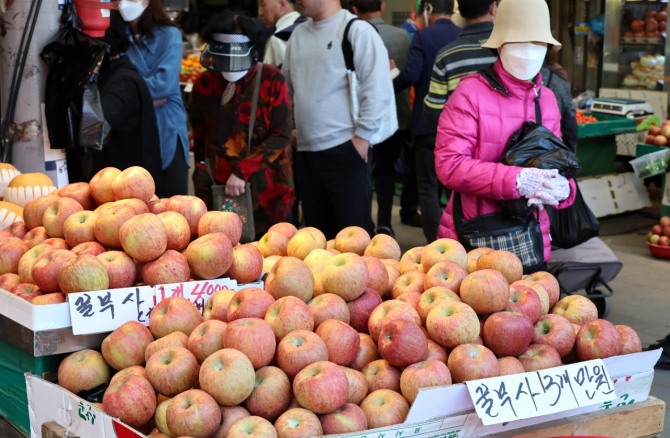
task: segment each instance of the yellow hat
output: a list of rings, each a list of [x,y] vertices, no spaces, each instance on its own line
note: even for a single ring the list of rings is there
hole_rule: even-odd
[[[13,178],[8,184],[5,196],[5,200],[22,207],[28,202],[32,200],[46,195],[56,190],[56,188],[50,178],[46,175],[42,173],[28,173],[21,174]]]
[[[0,200],[5,196],[7,186],[12,179],[16,176],[22,174],[14,166],[8,163],[0,163]]]
[[[498,6],[493,29],[490,38],[481,47],[497,49],[506,43],[533,42],[540,42],[560,47],[562,45],[551,35],[549,10],[545,0],[502,0]]]
[[[13,223],[19,221],[23,221],[23,210],[20,206],[4,201],[0,201],[0,229],[4,229]]]

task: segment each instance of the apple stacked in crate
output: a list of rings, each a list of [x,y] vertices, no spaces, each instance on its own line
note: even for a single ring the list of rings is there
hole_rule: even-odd
[[[670,142],[670,120],[664,120],[660,127],[656,126],[652,126],[648,131],[647,135],[645,138],[645,144],[653,145],[658,146],[667,146]]]
[[[56,191],[27,202],[23,208],[23,221],[15,221],[0,231],[0,287],[35,304],[48,304],[64,302],[68,293],[122,288],[138,284],[156,285],[188,281],[192,279],[211,279],[225,276],[246,283],[257,280],[262,272],[262,255],[254,245],[238,245],[243,225],[239,216],[234,213],[207,210],[203,201],[195,196],[175,196],[165,199],[156,198],[154,180],[146,169],[132,166],[124,171],[109,167],[100,171],[88,182],[71,183]]]
[[[175,296],[160,302],[151,313],[148,327],[131,321],[106,337],[100,351],[79,351],[63,361],[58,372],[59,384],[76,393],[109,382],[101,409],[152,436],[235,437],[301,437],[354,432],[402,423],[420,388],[548,368],[579,361],[638,352],[642,349],[635,330],[600,319],[595,305],[583,296],[574,295],[559,299],[559,282],[545,271],[523,277],[521,262],[513,253],[482,248],[467,252],[459,242],[444,238],[402,254],[398,243],[388,235],[371,237],[360,227],[347,227],[329,242],[320,230],[309,227],[298,230],[289,223],[275,224],[254,246],[263,256],[262,264],[268,275],[263,289],[220,290],[211,296],[202,315],[190,301]]]

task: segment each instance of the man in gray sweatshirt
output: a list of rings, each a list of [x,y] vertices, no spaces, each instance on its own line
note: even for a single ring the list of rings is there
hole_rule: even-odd
[[[307,21],[296,27],[287,45],[283,67],[294,107],[295,124],[297,133],[297,183],[306,225],[319,228],[329,239],[334,238],[338,231],[347,226],[360,226],[372,234],[374,227],[371,214],[371,179],[368,165],[369,139],[379,129],[381,120],[391,101],[393,91],[387,50],[375,28],[363,20],[357,20],[350,26],[348,37],[353,49],[353,61],[359,82],[360,111],[355,124],[350,110],[347,74],[341,41],[348,22],[357,16],[341,8],[340,0],[300,0],[298,4]]]

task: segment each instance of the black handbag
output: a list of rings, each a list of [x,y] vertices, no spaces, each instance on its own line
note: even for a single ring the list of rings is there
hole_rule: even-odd
[[[502,212],[492,213],[478,216],[469,220],[464,220],[462,210],[460,193],[454,191],[452,214],[458,238],[467,251],[477,248],[487,247],[496,250],[502,250],[512,252],[521,260],[524,270],[524,275],[545,269],[544,250],[543,238],[539,223],[534,213],[524,218],[511,217]]]
[[[574,202],[571,206],[564,209],[555,209],[550,206],[545,207],[550,219],[550,234],[552,247],[565,248],[563,249],[571,248],[585,242],[590,239],[599,235],[600,226],[599,222],[585,201],[577,185]]]
[[[504,164],[522,167],[532,167],[542,169],[558,169],[559,173],[566,178],[575,178],[581,168],[576,154],[547,128],[542,125],[542,116],[539,102],[541,93],[538,91],[535,101],[536,122],[528,121],[524,122],[521,128],[512,134],[505,147],[501,160]],[[509,200],[501,202],[502,209],[508,216],[523,218],[530,215],[533,207],[528,206],[525,198],[514,200]]]

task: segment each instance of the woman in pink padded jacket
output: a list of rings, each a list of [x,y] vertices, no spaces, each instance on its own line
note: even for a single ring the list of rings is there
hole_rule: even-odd
[[[499,162],[508,139],[526,121],[535,119],[535,95],[540,92],[540,105],[543,125],[560,138],[560,115],[555,96],[549,89],[543,86],[539,72],[549,45],[561,45],[551,36],[548,6],[544,0],[505,0],[500,3],[491,37],[482,46],[499,50],[499,58],[488,70],[464,77],[445,105],[438,124],[435,152],[435,165],[438,178],[447,188],[460,193],[464,220],[501,210],[498,201],[527,198],[529,204],[537,207],[543,236],[545,262],[550,259],[551,251],[549,219],[543,205],[551,205],[559,209],[568,207],[574,200],[575,182],[557,174],[557,170],[544,170],[505,165]],[[457,239],[452,212],[453,195],[442,216],[437,236]]]

